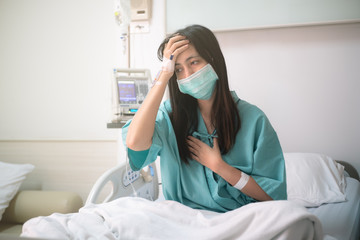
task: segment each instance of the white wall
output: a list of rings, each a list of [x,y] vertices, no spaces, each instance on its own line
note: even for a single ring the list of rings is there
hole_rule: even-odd
[[[0,128],[0,139],[116,139],[116,134],[106,129],[106,122],[109,116],[108,98],[108,84],[113,67],[121,63],[116,51],[117,32],[113,16],[113,1],[89,1],[83,0],[73,1],[69,0],[59,1],[34,0],[30,1],[12,0],[0,0],[0,110],[2,114]]]
[[[278,133],[284,151],[307,152],[318,152],[327,154],[336,159],[349,161],[360,171],[360,109],[360,23],[355,24],[329,25],[231,32],[216,34],[221,45],[227,62],[231,87],[238,92],[239,97],[257,105],[267,114]]]
[[[25,1],[15,0],[0,0],[0,140],[32,139],[113,140],[118,139],[118,131],[106,129],[110,108],[110,93],[109,88],[112,67],[126,67],[126,57],[121,55],[119,29],[113,18],[113,1],[107,0],[52,1],[42,0]],[[360,74],[358,66],[360,61],[360,24],[337,25],[255,30],[221,33],[216,33],[227,60],[231,87],[236,90],[241,98],[257,105],[265,111],[278,132],[284,151],[308,151],[325,153],[337,159],[349,161],[360,171],[360,129],[357,124],[360,119],[360,99],[357,92],[360,87]],[[156,50],[165,34],[165,0],[155,0],[153,4],[153,12],[150,24],[150,32],[131,36],[132,67],[150,68],[154,77],[160,65],[156,56]]]

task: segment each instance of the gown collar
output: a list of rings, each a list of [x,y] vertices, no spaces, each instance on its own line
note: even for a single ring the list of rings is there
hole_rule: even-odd
[[[192,136],[202,141],[207,144],[211,147],[213,147],[213,139],[214,137],[218,137],[216,133],[216,129],[215,128],[212,134],[207,133],[207,129],[204,120],[199,109],[198,110],[198,125],[197,130],[193,131]]]
[[[216,128],[211,135],[207,131],[207,129],[203,118],[199,109],[197,109],[198,115],[198,125],[197,129],[193,131],[192,136],[202,141],[207,144],[211,147],[213,147],[213,138],[216,137],[217,139],[218,135],[216,133]],[[231,94],[233,98],[236,103],[240,100],[235,91],[231,91]]]

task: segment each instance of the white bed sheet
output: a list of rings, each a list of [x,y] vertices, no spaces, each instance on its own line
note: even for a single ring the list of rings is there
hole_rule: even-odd
[[[345,193],[347,201],[346,202],[327,204],[322,205],[319,207],[307,208],[309,212],[315,215],[320,221],[322,225],[324,236],[324,240],[360,240],[360,183],[357,179],[351,178],[346,172],[346,189]],[[162,194],[161,188],[159,192],[159,197],[157,201],[161,201],[166,200]]]
[[[323,227],[323,231],[326,239],[349,240],[359,240],[360,222],[359,223],[360,215],[360,182],[353,178],[346,177],[346,197],[347,201],[339,203],[325,204],[315,208],[308,208],[308,211],[316,215],[321,222]]]
[[[164,200],[162,193],[156,203],[137,198],[137,203],[123,199],[116,200],[110,203],[85,207],[77,214],[56,214],[46,217],[41,217],[30,220],[24,225],[23,236],[74,239],[87,239],[92,237],[107,236],[111,235],[108,239],[117,239],[122,235],[123,223],[131,224],[136,227],[132,229],[133,236],[139,236],[140,230],[144,230],[142,226],[150,227],[142,233],[144,238],[148,239],[150,233],[154,233],[154,226],[156,229],[154,239],[158,239],[158,234],[162,233],[165,240],[171,235],[183,240],[186,234],[196,235],[200,236],[198,231],[205,225],[207,230],[202,229],[201,236],[205,239],[217,239],[224,234],[233,239],[249,239],[248,231],[264,234],[260,238],[265,239],[269,238],[284,239],[289,239],[289,236],[308,237],[300,235],[309,232],[310,236],[320,240],[323,232],[326,240],[359,239],[360,197],[360,184],[357,180],[347,177],[346,197],[348,201],[334,204],[326,204],[316,208],[301,209],[296,205],[280,201],[251,204],[242,208],[223,214],[191,209],[176,202],[170,202],[160,203]],[[184,222],[188,222],[188,215],[200,217],[200,223],[195,221],[189,229],[188,224],[182,226]],[[152,218],[145,214],[139,208],[139,204],[144,204],[145,209],[150,210]],[[167,226],[155,224],[154,215]],[[260,227],[267,231],[258,231]],[[131,211],[130,215],[122,213]],[[277,222],[272,218],[276,215]],[[83,224],[92,222],[97,224]],[[208,229],[209,225],[212,225],[212,229]],[[128,217],[132,217],[132,222]],[[246,215],[248,219],[243,219]],[[234,224],[239,227],[234,228]],[[310,213],[315,215],[306,215]]]
[[[273,201],[249,204],[241,208],[225,213],[217,213],[192,209],[174,201],[152,202],[142,198],[125,197],[107,203],[83,207],[78,213],[70,214],[61,214],[57,213],[46,217],[37,217],[26,222],[23,227],[22,237],[40,237],[48,239],[146,239],[207,239],[275,239],[279,240],[290,239],[309,239],[322,240],[323,235],[320,222],[314,215],[309,213],[305,208],[289,201]]]

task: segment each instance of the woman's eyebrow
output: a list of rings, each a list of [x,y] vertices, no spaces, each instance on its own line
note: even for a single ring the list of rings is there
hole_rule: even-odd
[[[197,58],[201,56],[198,55],[194,55],[196,56],[191,56],[186,59],[185,62],[187,62],[194,58]],[[179,63],[175,63],[175,65],[181,65]]]

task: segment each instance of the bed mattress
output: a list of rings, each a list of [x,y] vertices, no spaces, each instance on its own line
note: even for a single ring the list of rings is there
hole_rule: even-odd
[[[360,185],[358,181],[354,178],[346,177],[346,197],[347,201],[339,203],[325,204],[315,208],[308,208],[308,211],[312,213],[318,217],[322,224],[325,237],[324,239],[351,240],[359,240],[360,224],[359,220],[360,218]]]

